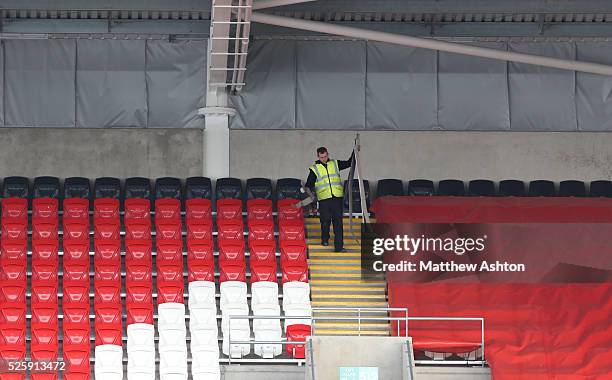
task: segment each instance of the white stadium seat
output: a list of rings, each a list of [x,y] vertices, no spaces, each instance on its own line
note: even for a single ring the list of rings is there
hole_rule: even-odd
[[[194,350],[192,347],[192,376],[193,380],[219,380],[220,378],[219,355],[218,344],[216,344],[216,350]]]
[[[302,304],[306,304],[310,305],[310,288],[309,284],[304,282],[293,281],[291,282],[286,282],[283,286],[283,310],[287,310],[288,305],[295,304],[299,305]]]
[[[128,358],[127,373],[128,380],[155,380],[155,361],[154,326],[150,324],[139,323],[135,323],[127,326],[127,354]]]
[[[206,329],[211,329],[218,330],[216,315],[217,317],[217,309],[197,309],[190,309],[190,315],[189,326],[191,331],[195,330]]]
[[[278,283],[263,281],[259,281],[261,282],[256,282],[251,285],[252,298],[251,299],[251,307],[255,313],[257,309],[261,306],[270,305],[278,305],[279,292],[278,291]]]
[[[265,318],[259,319],[255,318],[253,321],[253,329],[256,341],[263,341],[280,342],[282,339],[282,335],[280,319],[273,319]],[[255,354],[265,358],[272,358],[282,353],[282,344],[263,343],[265,344],[255,344],[254,350]],[[280,306],[277,304],[267,304],[265,305],[261,305],[254,313],[255,316],[270,316],[268,317],[280,316]]]
[[[187,364],[186,330],[185,319],[185,306],[181,303],[163,303],[158,306],[158,318],[159,350],[160,360],[159,371],[161,380],[186,380],[188,375]]]
[[[117,345],[100,345],[95,347],[94,358],[95,361],[94,368],[95,379],[114,380],[123,380],[123,367],[122,360],[123,356],[122,347]]]
[[[204,308],[209,307],[216,308],[215,293],[216,291],[214,282],[206,281],[191,281],[188,286],[189,298],[188,305],[190,310],[193,308]]]
[[[221,295],[220,302],[220,308],[222,312],[227,305],[242,304],[247,305],[247,286],[245,282],[237,281],[225,281],[220,284],[220,291]]]

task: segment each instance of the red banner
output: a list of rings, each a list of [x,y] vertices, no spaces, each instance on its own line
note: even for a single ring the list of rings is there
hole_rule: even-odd
[[[467,233],[476,236],[487,235],[487,248],[484,252],[449,255],[422,250],[411,256],[413,261],[429,260],[439,264],[453,261],[459,264],[498,262],[524,263],[527,269],[521,272],[511,271],[465,273],[449,267],[441,271],[431,271],[429,266],[418,275],[401,272],[388,272],[390,307],[408,307],[410,316],[447,317],[485,317],[485,358],[491,365],[494,379],[608,379],[612,371],[612,255],[612,236],[610,228],[612,221],[612,201],[608,199],[550,198],[418,197],[385,197],[377,200],[373,207],[378,223],[401,223],[396,229],[413,237],[463,238]],[[469,352],[480,345],[480,327],[469,322],[437,322],[411,321],[409,327],[416,349],[443,352]]]

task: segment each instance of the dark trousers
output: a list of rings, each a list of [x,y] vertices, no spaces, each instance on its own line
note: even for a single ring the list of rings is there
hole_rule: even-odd
[[[334,246],[336,250],[343,249],[343,198],[331,198],[325,200],[319,201],[319,210],[322,235],[321,237],[323,242],[328,241],[330,236],[330,225],[333,224],[334,234]]]

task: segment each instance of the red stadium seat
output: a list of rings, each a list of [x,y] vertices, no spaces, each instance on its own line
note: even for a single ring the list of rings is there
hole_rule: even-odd
[[[6,198],[2,200],[2,219],[6,221],[6,218],[14,219],[27,220],[28,212],[28,203],[27,199],[23,198]]]
[[[219,265],[232,264],[240,263],[241,265],[246,263],[246,260],[244,250],[244,244],[241,242],[231,241],[219,242]]]
[[[231,264],[220,265],[220,282],[235,281],[246,282],[246,264],[235,264],[233,263]]]
[[[277,202],[279,224],[289,220],[304,220],[303,213],[303,207],[295,208],[293,206],[294,204],[299,203],[299,200],[291,199],[282,199]]]
[[[119,220],[119,200],[112,198],[99,198],[94,200],[94,218]]]
[[[169,302],[183,303],[183,295],[184,289],[183,278],[182,241],[163,241],[157,240],[157,255],[156,259],[157,269],[157,278],[158,304]]]
[[[287,221],[279,225],[279,240],[280,242],[292,240],[295,241],[304,241],[305,239],[304,226],[303,222],[297,221],[290,221],[292,222]]]
[[[162,240],[166,240],[182,241],[182,228],[181,223],[174,220],[168,220],[160,219],[159,221],[157,218],[155,222],[156,226],[156,238]]]
[[[22,220],[10,218],[7,218],[2,220],[2,240],[26,240],[28,236],[27,233],[27,220]]]
[[[144,323],[153,324],[152,281],[152,264],[151,245],[150,241],[140,241],[126,240],[126,256],[125,260],[126,272],[125,287],[126,285],[126,298],[125,302],[127,313],[127,324],[138,323]]]
[[[256,242],[249,241],[249,245],[250,257],[251,265],[253,262],[264,263],[276,263],[276,245],[274,241],[254,241]]]
[[[205,223],[187,223],[187,240],[209,241],[212,242],[213,233],[212,230],[212,223],[209,222]]]
[[[260,282],[260,281],[277,282],[277,268],[275,260],[273,264],[268,262],[261,263],[253,262],[251,261],[250,265],[251,275],[251,283]]]
[[[251,199],[247,201],[247,217],[249,221],[254,220],[273,220],[272,211],[272,201],[267,199]]]
[[[307,248],[306,244],[302,241],[287,241],[280,244],[281,260],[281,264],[284,265],[283,263],[290,263],[294,262],[301,263],[307,263]]]
[[[257,220],[249,221],[248,229],[249,231],[249,242],[261,240],[270,241],[274,241],[274,225],[272,221]]]
[[[72,218],[68,219],[64,218],[63,237],[66,240],[89,240],[89,226],[88,219],[83,220],[83,219]]]
[[[231,240],[236,241],[244,241],[244,229],[242,221],[226,221],[217,225],[218,229],[218,241],[227,241]]]
[[[294,325],[287,326],[286,336],[288,341],[294,341],[305,342],[307,337],[312,335],[312,330],[311,326],[302,324],[296,324]],[[299,344],[287,344],[286,348],[286,352],[293,357],[299,359],[305,359],[305,344],[301,343]]]
[[[125,240],[151,240],[151,222],[144,220],[138,220],[134,221],[125,219]]]
[[[295,263],[291,263],[291,265],[281,265],[282,271],[282,283],[291,282],[291,281],[308,282],[308,267],[306,263],[302,264]]]
[[[32,218],[51,219],[57,219],[58,215],[58,200],[54,198],[35,198],[32,202]]]
[[[132,220],[145,219],[150,221],[150,201],[146,199],[140,198],[129,198],[124,201],[125,214],[124,216],[126,220]]]
[[[217,200],[217,223],[227,220],[242,220],[242,201],[239,199],[227,198]]]
[[[155,209],[156,213],[155,216],[156,220],[167,219],[178,220],[180,221],[181,216],[180,214],[181,204],[179,199],[165,198],[155,200]]]
[[[208,242],[197,242],[192,240],[187,242],[187,247],[188,255],[187,259],[188,277],[188,281],[209,281],[214,282],[214,259],[212,241]]]
[[[186,219],[187,223],[191,222],[204,221],[211,221],[212,219],[211,201],[208,199],[196,198],[186,200]]]
[[[76,219],[81,220],[88,217],[89,207],[89,202],[87,199],[77,198],[68,198],[63,201],[63,218],[65,222],[68,219]]]
[[[110,240],[114,240],[119,241],[120,237],[120,224],[118,220],[103,219],[99,219],[95,218],[94,221],[94,238],[97,239]]]

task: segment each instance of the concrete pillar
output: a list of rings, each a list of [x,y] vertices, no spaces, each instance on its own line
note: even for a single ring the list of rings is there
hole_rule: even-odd
[[[230,176],[230,147],[229,120],[235,113],[234,109],[222,107],[207,107],[199,110],[199,114],[205,116],[205,128],[203,131],[203,150],[204,154],[203,161],[203,175],[215,179]]]

